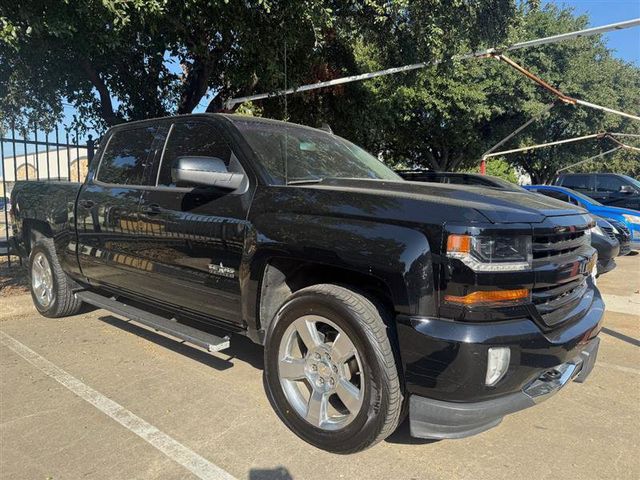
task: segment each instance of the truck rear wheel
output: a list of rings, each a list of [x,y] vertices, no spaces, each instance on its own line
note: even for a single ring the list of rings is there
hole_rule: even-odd
[[[33,302],[37,310],[44,316],[54,318],[73,315],[79,312],[82,304],[75,296],[72,289],[75,284],[62,269],[58,260],[55,250],[53,240],[42,236],[36,242],[31,251],[29,259],[30,287]]]
[[[382,313],[366,297],[346,288],[329,284],[322,284],[305,288],[293,294],[281,309],[268,329],[265,346],[265,385],[269,399],[276,412],[287,426],[302,439],[319,448],[336,453],[347,454],[365,449],[385,438],[394,431],[401,420],[403,397],[400,379]]]

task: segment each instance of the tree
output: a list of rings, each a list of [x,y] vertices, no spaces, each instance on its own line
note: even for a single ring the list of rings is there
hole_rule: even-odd
[[[555,97],[505,64],[491,59],[476,59],[456,62],[444,62],[429,68],[347,85],[340,89],[292,97],[289,101],[289,118],[304,123],[330,123],[335,132],[351,139],[380,155],[391,165],[448,170],[477,168],[482,153],[533,116],[542,112]],[[614,59],[600,37],[587,37],[573,41],[514,52],[513,58],[570,95],[621,110],[634,111],[640,103],[639,68]],[[638,124],[616,116],[579,107],[558,105],[503,148],[510,148],[608,130],[613,131],[637,132]],[[512,18],[512,27],[503,43],[512,43],[587,28],[587,17],[574,17],[571,10],[548,6],[540,10],[536,4],[524,4]],[[592,141],[505,157],[512,164],[529,173],[536,182],[549,181],[560,168],[612,147],[609,143]],[[358,35],[351,42],[356,71],[362,72],[415,62],[419,57],[409,48],[403,49],[397,46],[416,44],[420,37],[416,34],[409,40],[389,36],[386,42],[379,42],[376,35]],[[620,154],[609,159],[626,173],[636,171],[637,156]],[[465,52],[475,47],[458,36],[450,54]],[[266,115],[278,116],[280,110],[266,108]],[[325,110],[317,111],[312,107],[326,105]],[[494,39],[489,45],[500,45],[500,40]],[[411,30],[412,25],[406,25],[401,31]]]
[[[599,36],[581,38],[570,42],[547,45],[513,55],[517,61],[568,95],[636,115],[640,99],[640,69],[615,58]],[[640,123],[619,116],[583,107],[557,104],[549,113],[529,127],[505,147],[524,146],[602,132],[640,133]],[[547,183],[555,177],[557,170],[615,147],[611,141],[588,140],[581,142],[534,150],[510,156],[506,158],[530,175],[533,183]],[[527,79],[508,71],[505,83],[513,85],[516,97],[506,98],[511,107],[494,120],[496,139],[521,125],[555,97],[532,84]],[[571,11],[548,5],[543,10],[530,11],[517,34],[519,38],[534,38],[587,28],[588,20],[586,16],[575,17]],[[578,167],[602,170],[614,165],[617,171],[638,175],[640,160],[637,154],[620,151],[602,161]]]
[[[78,108],[81,123],[92,122],[103,126],[125,121],[176,113],[190,113],[209,94],[212,98],[210,108],[220,107],[225,98],[262,91],[273,91],[283,87],[284,48],[287,52],[287,82],[293,85],[357,72],[358,63],[353,46],[360,37],[377,46],[392,44],[379,59],[386,64],[394,64],[406,58],[425,59],[442,58],[446,53],[456,49],[462,38],[469,45],[504,38],[514,16],[516,0],[476,0],[472,1],[420,0],[412,1],[360,0],[250,0],[239,2],[224,0],[79,0],[74,2],[38,0],[3,1],[0,5],[0,114],[5,119],[57,119],[65,101]],[[312,112],[311,119],[320,118],[342,101],[339,91],[298,100],[299,107]],[[266,113],[282,111],[281,101],[264,102]],[[297,112],[294,99],[291,112]]]

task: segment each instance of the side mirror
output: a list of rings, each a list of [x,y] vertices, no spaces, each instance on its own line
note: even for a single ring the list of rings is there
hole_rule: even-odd
[[[217,157],[195,156],[183,156],[176,159],[171,170],[172,181],[176,184],[184,184],[208,186],[213,186],[230,190],[234,190],[240,187],[245,177],[243,173],[233,173],[229,172],[223,160]]]
[[[628,194],[629,193],[633,193],[634,191],[634,189],[629,185],[622,185],[620,188],[620,193]]]

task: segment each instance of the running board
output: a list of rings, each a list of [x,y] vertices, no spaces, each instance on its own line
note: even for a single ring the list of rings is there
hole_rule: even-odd
[[[230,344],[230,340],[229,336],[221,337],[181,324],[174,320],[163,317],[132,306],[128,305],[113,298],[106,297],[89,291],[81,291],[74,294],[76,298],[86,303],[109,311],[117,315],[122,316],[147,326],[208,350],[210,352],[216,352],[229,348]]]

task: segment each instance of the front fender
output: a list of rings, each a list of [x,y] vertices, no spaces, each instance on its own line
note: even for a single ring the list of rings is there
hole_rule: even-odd
[[[388,287],[396,313],[410,315],[435,315],[433,260],[428,239],[423,232],[402,226],[359,219],[336,218],[295,213],[263,213],[253,220],[251,257],[248,261],[249,280],[246,286],[247,309],[244,317],[256,321],[259,286],[264,270],[270,259],[276,257],[292,259],[349,270],[378,279]]]

